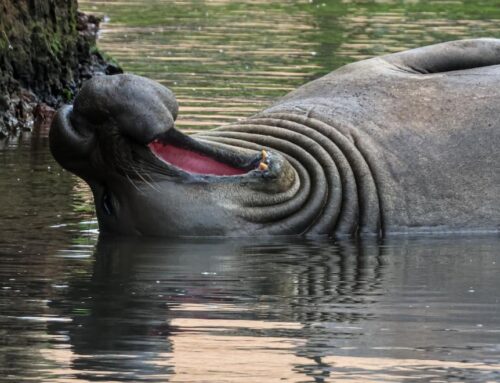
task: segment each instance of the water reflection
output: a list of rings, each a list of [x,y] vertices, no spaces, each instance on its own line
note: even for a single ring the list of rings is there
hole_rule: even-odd
[[[86,268],[65,277],[65,285],[40,292],[47,300],[38,312],[26,318],[26,307],[9,307],[4,328],[12,332],[11,345],[36,344],[39,354],[28,348],[1,346],[0,355],[9,355],[14,348],[16,357],[29,363],[16,363],[10,373],[19,377],[42,371],[50,382],[83,381],[203,381],[218,382],[281,381],[334,381],[338,378],[360,381],[400,381],[411,377],[412,381],[436,381],[451,376],[463,379],[499,379],[500,314],[498,302],[500,258],[496,249],[500,247],[499,239],[401,241],[387,244],[346,242],[281,240],[267,241],[235,241],[208,240],[172,242],[101,238],[92,261],[86,259]],[[28,324],[29,331],[20,329]]]
[[[223,241],[168,242],[156,240],[118,240],[102,237],[96,250],[91,280],[73,280],[63,298],[50,301],[50,309],[60,318],[71,317],[71,321],[48,323],[48,332],[53,335],[66,333],[71,345],[71,356],[68,347],[63,351],[46,350],[45,357],[60,363],[65,360],[67,365],[66,377],[76,372],[79,379],[88,380],[100,373],[113,380],[149,381],[175,373],[174,381],[191,381],[199,379],[211,371],[209,381],[249,381],[271,375],[279,379],[287,376],[295,381],[301,378],[296,366],[306,364],[310,353],[324,343],[318,325],[323,322],[338,323],[339,328],[330,335],[345,339],[359,335],[359,330],[351,324],[370,319],[368,306],[376,300],[376,294],[383,282],[383,264],[377,247],[348,244],[337,246],[327,242],[301,242],[289,240],[268,242],[242,241],[235,242]],[[219,366],[220,359],[228,361]]]

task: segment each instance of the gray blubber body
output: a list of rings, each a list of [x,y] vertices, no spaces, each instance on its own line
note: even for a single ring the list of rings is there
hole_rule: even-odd
[[[174,127],[178,109],[174,95],[167,89],[149,80],[134,75],[121,75],[91,79],[79,94],[73,107],[68,106],[59,111],[50,133],[52,153],[61,164],[86,180],[93,190],[101,231],[125,234],[171,236],[327,235],[336,236],[410,234],[419,233],[498,232],[500,227],[500,155],[500,39],[476,39],[444,43],[349,64],[292,92],[261,113],[234,124],[186,137]],[[186,149],[246,171],[237,175],[192,174],[165,161],[147,145],[154,141]]]

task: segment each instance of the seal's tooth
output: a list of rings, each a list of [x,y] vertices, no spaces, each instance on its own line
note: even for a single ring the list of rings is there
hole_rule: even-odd
[[[267,153],[266,150],[263,149],[261,153],[262,155],[262,161],[266,161],[267,157]]]
[[[259,165],[259,169],[260,171],[264,171],[268,170],[268,165],[266,163],[262,162]]]

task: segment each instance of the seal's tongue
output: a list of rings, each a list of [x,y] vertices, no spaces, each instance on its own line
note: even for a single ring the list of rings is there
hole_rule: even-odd
[[[170,144],[164,144],[155,140],[147,146],[159,157],[170,164],[189,173],[195,174],[208,175],[225,176],[240,175],[245,173],[249,170],[240,169],[218,161],[205,155],[180,147]]]

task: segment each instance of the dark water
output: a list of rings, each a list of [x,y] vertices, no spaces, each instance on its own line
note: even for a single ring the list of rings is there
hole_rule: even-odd
[[[390,241],[341,242],[280,239],[172,241],[99,238],[90,195],[86,185],[57,166],[48,152],[46,131],[0,143],[0,382],[281,382],[500,382],[500,239],[494,237],[401,239]],[[181,105],[179,125],[187,129],[206,128],[250,114],[297,86],[352,60],[459,37],[500,36],[500,3],[496,0],[466,1],[305,1],[146,0],[80,1],[82,8],[109,16],[99,45],[129,70],[158,80],[174,89]]]

